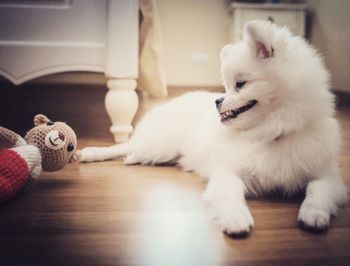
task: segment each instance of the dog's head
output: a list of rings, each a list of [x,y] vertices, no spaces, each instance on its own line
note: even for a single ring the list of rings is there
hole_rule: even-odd
[[[287,28],[280,28],[268,21],[251,21],[246,24],[243,35],[243,40],[235,44],[226,45],[221,52],[221,71],[226,93],[222,98],[217,99],[215,103],[223,123],[236,129],[246,131],[259,128],[260,133],[274,137],[295,130],[321,115],[329,115],[333,110],[333,95],[328,91],[329,87],[328,82],[329,76],[319,56],[303,39],[293,36]]]

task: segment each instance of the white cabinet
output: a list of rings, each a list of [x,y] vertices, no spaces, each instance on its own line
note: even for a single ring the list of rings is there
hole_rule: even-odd
[[[108,80],[107,85],[109,89],[105,102],[107,111],[112,121],[111,131],[114,135],[116,142],[125,142],[132,130],[131,123],[138,106],[138,99],[135,92],[138,69],[138,0],[0,0],[0,75],[17,85],[21,84],[34,78],[50,74],[71,71],[82,71],[101,72],[105,74]]]
[[[234,42],[238,40],[242,37],[242,34],[245,23],[251,20],[258,19],[262,19],[269,20],[275,23],[280,26],[288,26],[289,29],[296,34],[303,36],[305,35],[305,15],[306,5],[300,4],[273,4],[269,3],[265,4],[253,4],[233,3],[231,6],[232,13],[231,36],[231,41]]]

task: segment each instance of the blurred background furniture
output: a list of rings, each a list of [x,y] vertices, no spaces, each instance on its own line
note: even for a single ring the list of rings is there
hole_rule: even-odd
[[[231,9],[233,14],[232,18],[231,29],[231,41],[235,42],[241,39],[244,26],[248,21],[256,19],[270,20],[271,22],[275,23],[280,26],[287,26],[290,30],[296,34],[305,37],[305,18],[306,4],[289,4],[281,3],[277,4],[271,3],[256,4],[246,3],[241,3],[233,2],[231,5]]]
[[[43,0],[0,0],[0,75],[17,85],[50,74],[74,71],[84,71],[105,73],[108,90],[105,100],[105,107],[112,122],[110,129],[116,142],[125,142],[132,130],[131,122],[138,108],[138,98],[135,91],[138,74],[138,32],[139,6],[137,0]]]

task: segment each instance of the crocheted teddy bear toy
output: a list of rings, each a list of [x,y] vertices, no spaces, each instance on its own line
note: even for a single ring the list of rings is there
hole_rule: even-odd
[[[9,148],[0,149],[0,203],[4,202],[15,196],[18,192],[37,178],[41,174],[42,170],[47,171],[54,171],[62,169],[67,164],[78,160],[78,156],[79,152],[76,150],[77,140],[75,133],[66,123],[60,122],[53,122],[44,115],[39,114],[34,117],[34,123],[35,127],[30,130],[23,139],[21,136],[10,130],[0,126],[0,144],[6,144]]]

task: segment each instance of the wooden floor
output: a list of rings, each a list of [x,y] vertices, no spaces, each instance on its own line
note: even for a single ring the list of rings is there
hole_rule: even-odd
[[[0,265],[57,265],[61,266],[72,265],[167,265],[338,265],[350,265],[350,206],[345,207],[337,218],[332,220],[332,225],[329,231],[323,234],[313,234],[300,230],[297,226],[296,219],[301,199],[286,200],[266,199],[248,202],[255,220],[256,225],[250,237],[245,239],[232,239],[222,234],[210,216],[201,200],[201,193],[205,187],[205,183],[191,173],[186,173],[175,167],[124,166],[119,160],[108,162],[72,165],[57,173],[44,173],[36,184],[11,202],[0,207]],[[346,183],[350,188],[350,108],[342,106],[338,114],[343,128],[344,148],[339,161]],[[91,139],[80,139],[80,146],[95,144],[106,145],[110,143]]]

